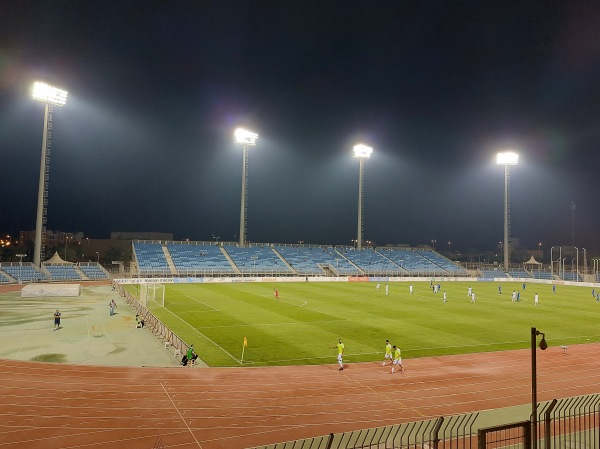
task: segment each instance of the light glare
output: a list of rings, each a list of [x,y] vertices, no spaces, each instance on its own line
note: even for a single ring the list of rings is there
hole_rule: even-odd
[[[67,91],[54,87],[42,82],[35,82],[33,86],[32,94],[33,98],[39,101],[59,106],[63,106],[66,104],[68,93]]]
[[[241,128],[237,128],[234,133],[236,143],[245,145],[256,146],[256,139],[258,138],[258,134]]]
[[[513,152],[505,152],[501,153],[498,153],[497,156],[497,161],[496,161],[498,165],[517,165],[519,157],[519,155]]]
[[[355,158],[362,158],[369,159],[373,151],[373,148],[365,145],[363,144],[358,144],[353,147],[354,155]]]

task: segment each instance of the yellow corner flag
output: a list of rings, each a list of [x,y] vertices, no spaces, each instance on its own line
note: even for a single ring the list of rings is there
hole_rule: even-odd
[[[243,342],[244,347],[247,347],[247,339],[245,336]]]

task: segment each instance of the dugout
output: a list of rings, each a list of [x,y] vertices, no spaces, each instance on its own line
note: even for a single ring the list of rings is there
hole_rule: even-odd
[[[22,288],[21,293],[21,297],[73,297],[80,296],[81,292],[81,284],[31,284]]]

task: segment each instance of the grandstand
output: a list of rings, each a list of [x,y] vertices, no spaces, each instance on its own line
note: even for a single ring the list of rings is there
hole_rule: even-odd
[[[294,274],[291,267],[270,245],[260,246],[251,246],[247,248],[243,248],[232,245],[227,245],[224,248],[235,266],[243,276],[244,274],[259,275],[289,275]]]
[[[0,272],[0,284],[2,284],[11,282],[11,279],[4,274],[5,273]]]
[[[525,270],[523,269],[519,269],[521,270],[509,270],[508,273],[510,277],[518,279],[527,278],[532,278],[533,276]]]
[[[43,265],[45,269],[49,272],[50,276],[50,280],[55,281],[82,280],[82,276],[81,273],[77,271],[76,267],[72,264],[68,263],[60,264],[48,264],[44,263]]]
[[[42,268],[41,270],[37,270],[31,262],[17,263],[2,263],[2,271],[3,271],[20,283],[47,281],[50,277],[48,273]]]
[[[140,276],[170,276],[173,274],[169,266],[164,252],[162,243],[158,241],[133,241],[133,252]]]
[[[486,279],[504,278],[508,278],[508,276],[502,271],[498,269],[481,269],[483,270],[479,270],[480,276],[481,278]]]
[[[406,270],[402,269],[399,265],[394,262],[380,253],[372,249],[367,249],[359,251],[352,249],[340,253],[345,257],[355,266],[361,270],[363,274],[374,276],[401,276],[402,274],[406,274]]]
[[[79,264],[79,268],[84,275],[90,280],[108,280],[110,277],[107,271],[103,269],[99,263],[93,262],[83,262]]]
[[[236,271],[228,259],[221,247],[213,244],[209,244],[201,242],[187,242],[167,242],[166,247],[171,257],[173,264],[179,275],[199,275],[208,276],[228,274],[234,274]]]
[[[561,277],[562,280],[566,281],[581,282],[582,280],[581,275],[577,272],[571,272],[573,271],[567,272],[565,271]]]
[[[554,279],[554,276],[550,270],[532,270],[533,278],[537,279],[552,280]]]
[[[241,247],[235,243],[218,244],[202,242],[177,242],[133,241],[133,255],[141,277],[164,276],[193,277],[204,276],[298,276],[386,276],[390,277],[409,276],[468,276],[468,271],[438,253],[423,249],[406,249],[382,248],[358,250],[345,246],[339,247],[310,245],[254,244],[247,247]]]

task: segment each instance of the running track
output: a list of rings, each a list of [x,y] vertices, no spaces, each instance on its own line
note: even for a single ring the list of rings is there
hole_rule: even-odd
[[[110,448],[151,449],[159,433],[166,448],[233,449],[351,430],[425,419],[440,416],[531,403],[530,350],[512,351],[406,360],[406,374],[389,374],[389,366],[383,369],[380,363],[351,364],[343,371],[337,371],[337,365],[296,367],[246,368],[107,368],[0,360],[0,449],[26,448],[31,449],[105,449]],[[599,343],[570,346],[566,356],[561,348],[551,347],[543,352],[538,350],[538,397],[539,401],[599,392],[600,372]]]

